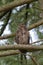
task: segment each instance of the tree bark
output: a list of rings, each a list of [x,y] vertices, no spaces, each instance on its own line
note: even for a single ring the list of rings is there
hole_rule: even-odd
[[[43,50],[43,45],[37,46],[33,45],[35,46],[31,45],[22,45],[24,44],[20,45],[22,44],[19,44],[15,45],[10,45],[4,46],[0,46],[0,49],[1,51],[6,50],[18,50],[16,49],[23,50],[27,50],[27,52],[32,52],[36,51]]]
[[[0,52],[0,57],[4,57],[14,55],[22,53],[18,50],[9,50],[11,51],[6,51]]]
[[[0,8],[0,12],[2,12],[10,10],[18,6],[20,6],[24,4],[33,2],[35,0],[16,0],[12,2],[1,7]]]

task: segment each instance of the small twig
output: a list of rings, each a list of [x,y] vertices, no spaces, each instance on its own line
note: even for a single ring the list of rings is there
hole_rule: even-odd
[[[33,44],[38,43],[43,41],[43,39],[41,39],[32,43],[29,44]]]
[[[34,62],[35,65],[39,65],[36,60],[34,56],[33,58],[33,56],[28,54],[33,62]]]

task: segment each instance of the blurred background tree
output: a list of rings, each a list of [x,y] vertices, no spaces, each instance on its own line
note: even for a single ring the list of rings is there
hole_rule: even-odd
[[[20,23],[25,23],[23,24],[27,25],[27,27],[31,25],[32,24],[36,23],[37,22],[43,18],[43,17],[39,15],[42,14],[43,11],[41,10],[39,4],[40,6],[40,0],[39,1],[35,1],[34,3],[34,1],[28,4],[26,4],[16,7],[10,11],[0,13],[0,36],[6,34],[8,34],[15,33]],[[20,65],[20,61],[19,61],[18,62],[17,56],[19,55],[15,55],[15,56],[4,57],[0,58],[0,65],[15,65],[13,64],[18,65],[19,62],[19,64]],[[43,51],[39,51],[37,52],[32,52],[32,54],[30,53],[34,58],[35,56],[36,61],[40,64],[38,65],[43,65]],[[34,32],[36,32],[38,39],[43,39],[43,25],[40,26],[31,30]],[[10,38],[5,40],[0,40],[0,43],[3,45],[2,43],[6,43],[4,44],[9,43],[10,44],[14,44],[14,38]],[[6,4],[13,2],[15,0],[0,0],[0,7]],[[33,61],[32,61],[30,57],[29,56],[29,60],[27,57],[27,60],[28,64],[26,65],[35,65]],[[8,28],[8,33],[6,33],[6,28]],[[37,45],[38,44],[39,46],[40,43],[38,43],[34,45]],[[43,42],[41,42],[42,45],[43,43]],[[41,0],[41,2],[42,2],[42,1]],[[43,6],[43,5],[42,4],[42,6]],[[32,34],[31,33],[31,35],[32,35]],[[35,36],[36,36],[36,35],[35,34]],[[1,41],[2,41],[2,42],[1,43]],[[20,57],[19,59],[20,60]],[[25,60],[24,61],[25,63]]]

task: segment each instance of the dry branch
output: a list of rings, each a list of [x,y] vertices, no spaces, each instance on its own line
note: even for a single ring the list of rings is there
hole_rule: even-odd
[[[12,2],[1,7],[0,8],[0,12],[2,12],[10,10],[14,8],[15,7],[28,3],[30,3],[35,0],[16,0]]]
[[[31,25],[30,26],[29,28],[28,26],[28,30],[30,30],[37,27],[41,25],[43,25],[43,19],[41,20],[38,21],[38,22]]]
[[[39,65],[35,58],[36,57],[34,57],[31,55],[29,55],[31,59],[34,63],[35,65]]]
[[[14,55],[22,53],[18,50],[11,50],[9,51],[0,52],[0,57],[4,57]]]
[[[38,43],[43,41],[43,39],[41,39],[32,43],[30,44],[33,44]]]
[[[36,51],[43,50],[43,45],[37,46],[33,45],[35,46],[29,45],[22,45],[18,44],[16,45],[10,45],[4,46],[0,46],[0,50],[14,50],[18,49],[23,50],[28,50],[26,51],[31,52],[34,51],[32,52]]]
[[[13,37],[17,34],[13,33],[15,34],[10,34],[2,36],[0,36],[0,40],[3,39],[5,39]]]
[[[41,25],[43,25],[43,20],[39,20],[38,22],[31,25],[30,26],[29,28],[28,26],[28,30],[30,30],[37,27]],[[0,40],[3,39],[5,39],[13,37],[17,34],[16,33],[8,35],[0,36]]]

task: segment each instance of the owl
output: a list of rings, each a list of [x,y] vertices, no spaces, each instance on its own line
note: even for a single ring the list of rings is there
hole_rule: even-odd
[[[20,24],[16,33],[15,42],[18,44],[25,44],[26,45],[30,43],[29,40],[30,42],[30,36],[29,32],[27,28],[24,24]],[[25,50],[19,50],[23,53],[25,53],[27,51]]]

